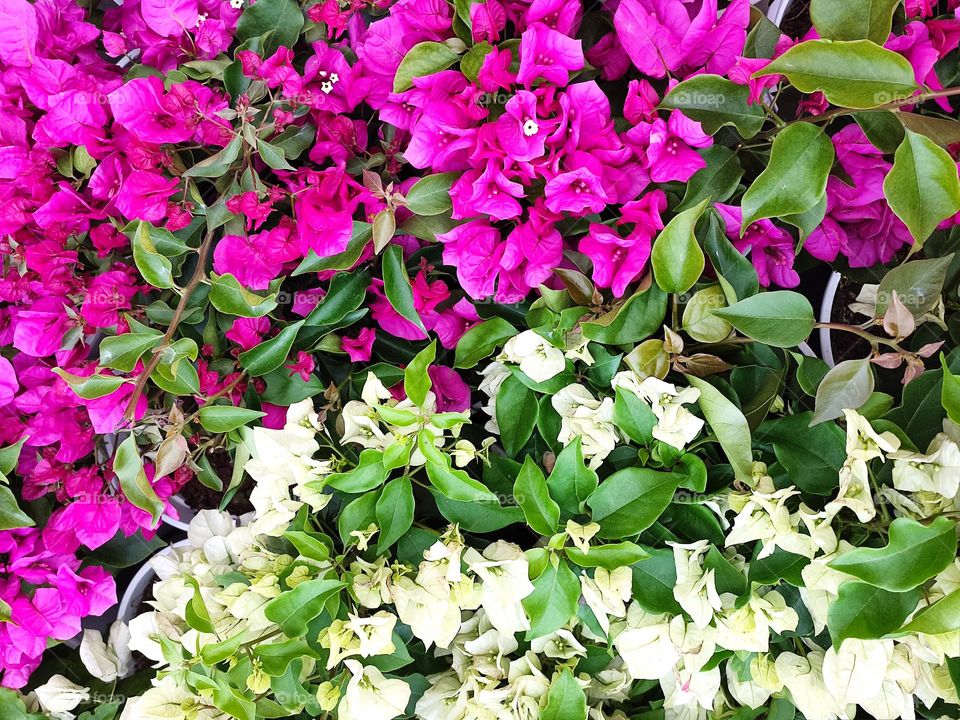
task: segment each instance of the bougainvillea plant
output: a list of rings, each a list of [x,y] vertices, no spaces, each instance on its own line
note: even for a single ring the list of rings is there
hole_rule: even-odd
[[[0,717],[72,720],[320,717],[347,720],[560,720],[955,717],[960,705],[960,296],[960,121],[960,10],[956,1],[870,0],[752,3],[747,0],[483,0],[3,0],[0,42],[0,660]]]

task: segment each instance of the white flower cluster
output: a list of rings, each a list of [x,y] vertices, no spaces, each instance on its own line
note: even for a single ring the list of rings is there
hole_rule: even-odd
[[[324,480],[334,469],[331,460],[314,458],[321,446],[315,437],[323,431],[311,398],[288,407],[285,426],[281,429],[256,427],[251,430],[248,445],[252,456],[243,469],[255,480],[255,486],[251,493],[250,501],[254,509],[254,520],[249,531],[255,535],[280,536],[305,502],[314,511],[318,511],[327,505],[331,496],[323,492]]]
[[[590,365],[593,361],[581,340],[568,338],[568,349],[564,352],[533,331],[528,330],[508,340],[501,354],[481,371],[483,378],[478,389],[489,398],[484,410],[491,418],[485,427],[489,432],[500,433],[496,418],[496,397],[504,381],[512,375],[509,365],[517,365],[524,374],[536,383],[551,380],[565,370],[567,359],[583,359]],[[582,384],[570,383],[552,395],[551,402],[562,421],[557,440],[565,446],[577,437],[581,438],[583,455],[595,470],[626,437],[614,421],[614,401],[612,397],[597,398]],[[652,411],[657,421],[651,433],[654,438],[682,450],[700,433],[705,423],[684,406],[699,401],[700,391],[695,388],[680,388],[654,377],[642,377],[630,369],[615,374],[611,386],[632,394],[644,402]]]
[[[341,441],[383,451],[398,446],[405,448],[409,455],[411,466],[419,466],[425,463],[425,457],[416,445],[418,435],[428,436],[432,444],[439,448],[445,446],[447,430],[455,439],[461,425],[469,420],[469,415],[464,413],[437,413],[436,395],[428,390],[423,406],[419,408],[409,397],[398,401],[373,372],[368,372],[361,394],[361,399],[348,402],[343,408],[341,418],[342,426]],[[458,445],[462,455],[471,459],[473,446],[461,440]]]

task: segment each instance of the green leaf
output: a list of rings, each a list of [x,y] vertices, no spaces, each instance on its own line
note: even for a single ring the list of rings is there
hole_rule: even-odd
[[[337,529],[344,546],[349,546],[357,543],[357,538],[351,536],[351,532],[358,530],[364,531],[376,521],[375,507],[381,491],[377,489],[366,493],[344,506],[337,519]]]
[[[96,374],[88,376],[77,376],[55,367],[52,371],[60,376],[71,388],[76,395],[84,399],[96,399],[111,394],[126,382],[125,378],[116,376]]]
[[[603,538],[620,539],[638,534],[652,525],[671,502],[680,479],[677,475],[667,472],[659,472],[646,468],[626,468],[615,473],[601,483],[585,502],[592,509],[592,519],[602,525],[598,535]]]
[[[7,476],[13,472],[18,462],[23,447],[27,438],[23,438],[17,442],[4,448],[0,448],[0,475]],[[0,482],[3,482],[2,478],[0,478]]]
[[[185,619],[188,626],[200,632],[211,634],[215,634],[215,629],[210,617],[199,589],[199,585],[194,577],[185,574],[184,578],[185,582],[192,587],[193,591],[192,595],[185,607]]]
[[[927,137],[906,129],[904,140],[895,153],[893,166],[885,178],[883,185],[884,194],[892,210],[908,227],[915,241],[911,252],[916,252],[941,222],[960,211],[960,182],[956,164],[948,153]]]
[[[724,224],[716,212],[710,211],[703,242],[704,251],[720,277],[733,289],[735,297],[727,297],[728,304],[755,295],[759,290],[759,280],[752,262],[735,248],[726,235]]]
[[[578,515],[586,499],[596,490],[599,480],[596,472],[584,464],[581,436],[576,436],[558,455],[553,469],[546,482],[551,496],[567,515]]]
[[[207,430],[214,433],[226,433],[246,425],[256,419],[265,416],[265,412],[227,405],[206,405],[199,410],[198,417],[201,425]]]
[[[763,170],[743,196],[741,203],[743,215],[742,219],[741,234],[754,222],[761,219],[797,215],[818,204],[825,195],[827,181],[835,156],[833,144],[821,128],[813,124],[803,122],[790,125],[780,131],[774,139],[767,167]]]
[[[804,583],[801,572],[803,568],[810,564],[811,560],[804,556],[794,554],[777,548],[774,552],[763,558],[752,560],[749,565],[749,579],[751,583],[757,583],[765,585],[777,585],[782,578],[795,587],[802,587]]]
[[[433,341],[413,358],[404,370],[404,389],[407,397],[419,407],[423,407],[428,393],[433,386],[428,371],[436,356],[436,341]]]
[[[229,144],[217,153],[202,160],[184,172],[182,177],[189,178],[201,177],[206,178],[218,178],[227,174],[233,164],[239,156],[243,143],[242,138],[238,135],[231,140]]]
[[[666,226],[654,242],[651,254],[651,263],[657,285],[666,293],[686,293],[697,281],[705,268],[705,258],[694,233],[697,223],[710,201],[708,197],[691,209],[680,212]]]
[[[748,421],[739,408],[711,384],[704,380],[693,376],[687,376],[688,381],[701,392],[699,404],[706,420],[717,439],[734,470],[737,480],[748,481],[752,478],[753,466],[751,435]]]
[[[647,290],[636,293],[626,300],[624,304],[593,321],[583,323],[581,327],[585,338],[605,345],[619,345],[635,343],[645,339],[660,329],[666,314],[667,306],[667,294],[656,284],[652,284]]]
[[[113,468],[125,497],[134,506],[149,513],[154,527],[159,523],[165,507],[147,478],[141,458],[137,447],[135,438],[132,433],[118,446],[114,457]]]
[[[735,126],[743,138],[751,138],[759,132],[765,122],[765,115],[762,104],[749,102],[750,88],[746,85],[739,85],[717,75],[703,74],[684,80],[673,88],[661,102],[660,108],[674,110],[682,110],[686,116],[701,123],[707,133],[713,135],[723,126]]]
[[[540,715],[540,720],[586,720],[587,714],[586,699],[585,694],[574,677],[570,669],[564,668],[559,674],[554,677],[547,695],[547,703]]]
[[[718,343],[726,338],[732,330],[732,326],[725,320],[715,315],[713,311],[727,307],[727,300],[723,289],[718,283],[702,289],[695,293],[686,305],[682,317],[682,329],[695,340],[706,343]]]
[[[326,534],[303,531],[286,530],[283,534],[295,547],[301,556],[319,562],[323,562],[329,559],[332,549],[332,541]]]
[[[326,484],[342,492],[353,494],[363,493],[378,487],[386,480],[387,472],[383,462],[383,452],[372,448],[366,448],[361,453],[356,467],[345,471],[329,475],[326,480]]]
[[[475,366],[479,361],[488,356],[498,347],[517,334],[516,328],[503,318],[493,317],[471,328],[461,337],[456,346],[454,368],[470,368]]]
[[[632,392],[617,387],[615,392],[614,415],[615,424],[629,439],[641,445],[650,445],[654,440],[652,432],[657,423],[657,419],[650,406]]]
[[[856,113],[852,115],[871,143],[885,154],[893,154],[904,139],[904,126],[897,117],[898,113],[889,111],[877,110]]]
[[[955,632],[960,630],[960,589],[954,591],[922,610],[908,623],[900,629],[901,632],[920,633],[931,635],[937,635]]]
[[[411,482],[408,477],[401,477],[391,481],[385,486],[381,496],[376,502],[376,514],[377,524],[380,528],[376,552],[379,556],[384,553],[408,531],[412,525],[415,505]]]
[[[499,501],[496,495],[482,483],[472,478],[465,471],[451,468],[449,456],[442,454],[439,450],[423,440],[425,436],[421,435],[418,445],[426,458],[427,475],[432,485],[445,497],[453,501],[469,503],[491,503],[499,506]]]
[[[900,0],[845,0],[841,3],[834,0],[812,0],[810,11],[814,27],[822,38],[841,41],[868,40],[882,46],[887,40],[891,32],[894,9],[900,4]]]
[[[263,58],[269,57],[281,46],[292,48],[296,43],[304,23],[304,18],[297,3],[293,0],[257,0],[256,4],[248,4],[237,23],[236,38],[241,42],[262,36],[269,33],[263,42],[261,53]]]
[[[817,390],[814,416],[811,420],[811,426],[842,417],[845,409],[856,410],[866,403],[874,389],[874,377],[868,358],[844,361],[831,368],[819,385]]]
[[[536,394],[514,375],[504,380],[497,393],[495,407],[502,445],[508,456],[516,457],[532,435],[538,418],[539,410]]]
[[[905,57],[866,40],[849,41],[811,40],[794,46],[753,76],[758,77],[778,74],[786,76],[792,85],[804,93],[822,91],[829,102],[840,107],[855,109],[869,109],[912,96],[917,87],[912,66]]]
[[[758,342],[773,346],[786,348],[795,346],[807,339],[815,326],[815,316],[810,302],[802,295],[795,292],[782,290],[766,292],[745,298],[728,307],[719,307],[712,310],[713,314],[729,323],[743,334]]]
[[[164,255],[159,252],[150,233],[150,223],[140,222],[131,240],[134,261],[138,270],[145,281],[154,287],[161,289],[168,289],[174,287],[173,269],[171,261]]]
[[[16,497],[8,486],[0,484],[0,530],[6,530],[29,527],[35,525],[33,519],[28,516],[19,508]]]
[[[411,322],[426,333],[425,329],[414,304],[414,298],[411,284],[404,261],[402,248],[398,245],[391,245],[386,248],[383,257],[383,268],[384,292],[392,307],[403,317]]]
[[[830,604],[827,624],[833,645],[837,648],[846,638],[869,639],[876,639],[897,630],[914,609],[922,595],[917,588],[906,592],[891,592],[863,582],[855,581],[847,581],[840,585],[838,598]]]
[[[522,510],[528,526],[540,535],[549,536],[557,531],[560,518],[560,507],[550,496],[548,486],[542,471],[529,455],[525,459],[514,485],[514,492],[515,500]]]
[[[540,576],[533,580],[534,591],[522,600],[523,607],[530,619],[530,628],[525,635],[527,640],[543,636],[555,631],[563,626],[576,614],[580,593],[580,581],[563,559],[558,561],[556,565],[550,561]]]
[[[428,76],[446,69],[456,62],[459,56],[443,43],[428,41],[416,44],[408,51],[401,61],[396,72],[393,85],[393,93],[399,93],[409,89],[413,86],[413,78]]]
[[[241,364],[251,376],[256,377],[265,375],[280,367],[287,358],[300,329],[304,324],[304,319],[283,328],[277,336],[261,343],[247,351],[240,353],[239,358]]]
[[[592,546],[586,554],[578,548],[570,547],[565,548],[566,555],[574,563],[579,566],[588,568],[601,567],[610,571],[636,563],[647,558],[648,554],[643,548],[636,544],[628,541],[618,543]]]
[[[910,112],[906,112],[901,109],[892,114],[904,127],[927,137],[940,146],[946,147],[960,142],[960,123],[956,119],[939,117]],[[895,148],[888,151],[894,152]]]
[[[682,611],[673,594],[673,589],[677,583],[676,569],[673,551],[669,547],[660,549],[649,549],[649,557],[632,566],[633,575],[632,594],[636,602],[646,610],[653,613],[663,613],[680,614]]]
[[[294,277],[305,274],[321,272],[328,270],[348,270],[356,265],[365,248],[372,238],[372,225],[366,222],[354,221],[352,235],[346,249],[340,253],[320,258],[312,249],[291,275]]]
[[[956,556],[957,536],[955,523],[944,517],[937,517],[928,527],[908,518],[897,518],[890,524],[888,545],[880,548],[859,547],[844,554],[829,563],[832,568],[857,577],[874,586],[894,592],[902,592],[915,588],[931,578],[952,563]]]
[[[414,184],[406,194],[406,206],[413,214],[421,216],[430,216],[442,214],[450,210],[452,206],[450,191],[452,184],[459,178],[460,174],[452,172],[424,176]]]
[[[836,423],[822,423],[810,427],[812,415],[809,411],[793,415],[769,420],[760,425],[755,434],[755,442],[760,443],[771,443],[778,461],[783,465],[792,483],[805,492],[826,496],[835,495],[837,488],[839,471],[846,459],[845,434]]]
[[[894,291],[913,316],[918,319],[932,310],[939,304],[948,270],[954,257],[952,253],[943,257],[924,259],[914,259],[892,268],[881,280],[876,295],[875,318],[882,318],[887,310]]]
[[[114,369],[123,372],[131,372],[143,354],[155,347],[160,343],[162,336],[160,332],[148,333],[129,332],[122,335],[107,337],[102,340],[99,347],[99,366]]]
[[[210,281],[210,292],[209,296],[211,304],[222,313],[248,318],[256,318],[265,316],[277,307],[276,293],[271,293],[266,296],[261,296],[248,290],[231,274],[218,275],[211,272]]]
[[[287,161],[283,149],[257,138],[257,151],[260,157],[266,165],[275,170],[284,170],[291,171],[295,169]]]
[[[698,151],[708,165],[696,173],[687,183],[683,199],[676,209],[680,211],[692,208],[705,199],[709,199],[710,203],[725,202],[734,194],[744,173],[743,168],[736,153],[722,145],[718,144]]]
[[[941,362],[943,377],[943,383],[941,393],[941,404],[950,420],[956,423],[960,424],[960,376],[955,375],[950,372],[945,356],[941,353]]]
[[[264,614],[268,620],[280,626],[287,638],[302,638],[307,632],[307,624],[321,613],[326,601],[347,584],[338,580],[324,579],[316,579],[303,582],[291,590],[285,591],[265,605]]]

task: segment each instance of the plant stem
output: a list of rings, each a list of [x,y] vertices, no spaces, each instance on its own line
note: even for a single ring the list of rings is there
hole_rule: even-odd
[[[153,353],[137,380],[134,390],[127,405],[124,416],[127,421],[132,423],[136,413],[136,407],[148,381],[149,377],[159,364],[162,352],[169,347],[171,341],[185,313],[187,305],[191,296],[206,276],[206,264],[212,244],[214,233],[211,229],[206,236],[198,251],[197,266],[193,275],[188,283],[184,288],[167,330],[158,346],[154,348]]]
[[[872,112],[888,110],[896,110],[903,106],[920,104],[927,101],[939,98],[960,95],[960,87],[953,87],[942,90],[930,91],[905,98],[900,98],[874,108],[855,109],[843,108],[838,108],[817,116],[811,116],[798,119],[791,122],[803,122],[816,124],[830,122],[835,118],[861,112]]]

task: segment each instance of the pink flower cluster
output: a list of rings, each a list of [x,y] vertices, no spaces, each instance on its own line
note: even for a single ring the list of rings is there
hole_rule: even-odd
[[[25,685],[30,675],[38,665],[48,642],[69,640],[81,631],[81,618],[100,615],[117,602],[114,579],[102,568],[97,566],[82,567],[80,561],[71,553],[51,549],[38,529],[0,531],[0,600],[9,606],[10,621],[0,623],[0,683],[7,687],[19,688]]]

